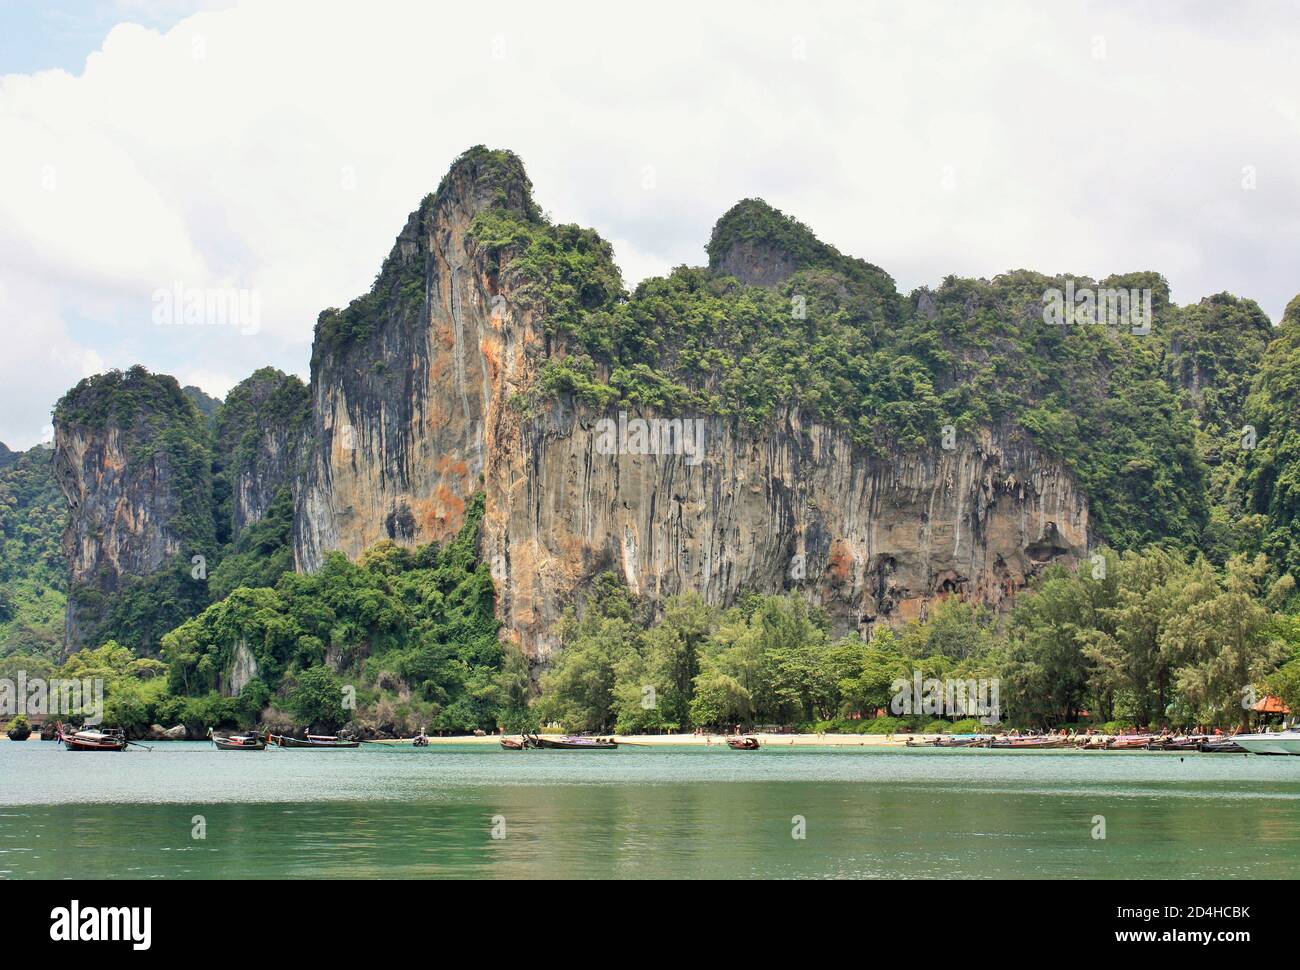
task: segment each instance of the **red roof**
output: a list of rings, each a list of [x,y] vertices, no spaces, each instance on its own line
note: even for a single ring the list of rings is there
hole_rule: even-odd
[[[1278,697],[1271,695],[1267,695],[1251,707],[1251,710],[1259,713],[1272,714],[1280,714],[1287,715],[1291,713],[1289,707]]]

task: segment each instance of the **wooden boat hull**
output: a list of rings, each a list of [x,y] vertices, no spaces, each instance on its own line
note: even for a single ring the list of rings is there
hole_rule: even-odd
[[[1023,738],[1021,739],[994,739],[989,743],[989,747],[999,750],[1047,750],[1065,747],[1069,742],[1069,738]]]
[[[1171,751],[1197,751],[1202,743],[1208,742],[1210,739],[1206,737],[1174,737],[1161,740],[1154,740],[1148,746],[1150,750]]]
[[[214,736],[212,740],[215,746],[219,750],[243,750],[260,751],[266,749],[266,741],[260,737],[252,739],[250,742],[246,743],[229,738],[223,738]]]
[[[612,750],[618,747],[618,743],[612,740],[594,739],[590,740],[569,738],[561,739],[539,737],[534,740],[537,747],[543,749],[566,750]]]
[[[128,747],[125,738],[104,735],[97,737],[78,737],[74,735],[59,734],[59,739],[68,751],[123,751]]]
[[[354,749],[360,747],[360,741],[353,740],[349,741],[339,739],[331,740],[306,740],[284,736],[268,735],[268,742],[286,750],[321,750]]]
[[[1203,742],[1198,746],[1198,750],[1203,753],[1246,753],[1246,749],[1232,740]]]
[[[1119,737],[1111,740],[1107,747],[1110,750],[1127,750],[1146,749],[1150,744],[1152,739],[1145,737]]]
[[[757,750],[760,746],[758,739],[753,737],[745,737],[743,738],[728,738],[727,743],[730,748],[734,750]]]
[[[507,750],[520,750],[535,749],[541,747],[537,735],[524,734],[517,738],[505,737],[500,738],[500,743],[503,748]]]
[[[980,746],[988,741],[987,737],[973,736],[971,737],[962,737],[940,738],[933,742],[933,746],[944,748],[959,748]]]

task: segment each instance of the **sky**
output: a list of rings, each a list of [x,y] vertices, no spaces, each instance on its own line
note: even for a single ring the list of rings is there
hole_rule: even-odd
[[[18,449],[49,438],[52,404],[83,376],[140,363],[218,396],[267,363],[306,377],[316,316],[365,292],[407,217],[461,151],[478,143],[519,153],[541,204],[554,220],[592,226],[610,241],[628,284],[683,264],[701,264],[712,223],[738,199],[759,196],[809,225],[824,240],[887,269],[905,292],[952,275],[986,277],[1017,268],[1100,276],[1135,270],[1161,271],[1179,304],[1224,291],[1255,299],[1275,321],[1300,287],[1300,92],[1295,66],[1300,5],[1278,2],[904,2],[569,4],[191,0],[0,0],[0,441]],[[197,296],[209,305],[199,319],[181,312]]]

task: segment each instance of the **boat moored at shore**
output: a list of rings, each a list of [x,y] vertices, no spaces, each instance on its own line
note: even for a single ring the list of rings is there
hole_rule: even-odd
[[[591,737],[573,736],[554,738],[543,736],[533,736],[533,746],[542,749],[569,750],[609,750],[618,748],[618,743],[611,737]]]
[[[218,750],[247,750],[260,751],[265,749],[267,745],[267,740],[259,735],[235,735],[224,737],[215,735],[209,728],[209,736]]]
[[[70,733],[60,726],[58,730],[58,741],[69,751],[123,751],[129,745],[121,728],[106,728],[102,731],[84,730]]]
[[[267,742],[283,749],[294,750],[310,749],[317,750],[350,749],[358,748],[361,744],[360,740],[342,738],[332,735],[306,735],[302,738],[296,738],[291,736],[267,734],[266,738]]]
[[[1269,755],[1300,755],[1300,731],[1293,728],[1278,732],[1236,735],[1231,738],[1239,747],[1252,754]]]

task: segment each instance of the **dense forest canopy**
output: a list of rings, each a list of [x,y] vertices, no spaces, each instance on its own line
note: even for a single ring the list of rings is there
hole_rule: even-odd
[[[869,732],[983,730],[988,724],[974,719],[958,726],[914,710],[901,717],[893,710],[898,681],[920,677],[969,682],[998,680],[1000,724],[1035,729],[1101,724],[1114,731],[1139,726],[1240,725],[1249,713],[1242,702],[1271,690],[1300,705],[1300,616],[1283,609],[1296,588],[1291,576],[1271,580],[1265,559],[1237,556],[1222,570],[1154,548],[1144,553],[1102,553],[1103,568],[1072,573],[1055,566],[1001,623],[986,608],[954,599],[942,602],[928,620],[875,629],[870,637],[832,638],[826,618],[797,595],[752,595],[730,609],[709,606],[695,593],[676,597],[655,617],[609,574],[596,583],[584,613],[565,622],[563,651],[543,678],[538,714],[571,730],[632,733],[762,724],[798,726],[807,731]]]
[[[53,452],[48,446],[39,445],[26,452],[8,452],[0,463],[0,655],[15,652],[52,656],[57,652],[63,633],[67,580],[60,538],[66,515],[66,503],[54,479],[51,467]]]

